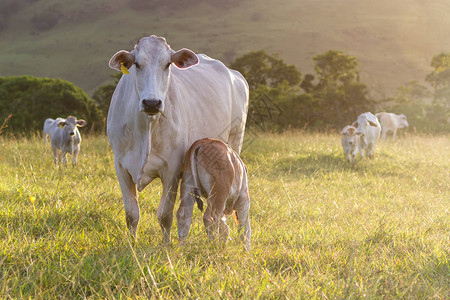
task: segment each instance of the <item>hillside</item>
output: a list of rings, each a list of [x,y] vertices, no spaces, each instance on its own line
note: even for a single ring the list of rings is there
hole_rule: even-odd
[[[426,1],[418,0],[381,0],[377,1],[345,0],[336,1],[322,0],[282,0],[275,2],[266,0],[226,1],[154,1],[153,5],[142,5],[143,0],[90,0],[71,1],[41,0],[17,0],[18,4],[3,22],[0,33],[0,76],[6,76],[27,74],[37,76],[58,77],[71,81],[83,88],[90,94],[100,85],[111,81],[110,75],[114,73],[107,64],[111,56],[119,49],[131,49],[140,37],[152,34],[164,36],[175,50],[184,47],[221,59],[227,63],[248,51],[263,49],[270,53],[276,53],[288,63],[294,64],[304,73],[312,72],[312,57],[331,49],[342,50],[359,59],[362,80],[367,83],[372,91],[384,95],[392,93],[396,87],[413,79],[422,80],[432,70],[429,66],[432,56],[450,49],[450,2],[445,0]],[[8,3],[14,0],[2,0]]]

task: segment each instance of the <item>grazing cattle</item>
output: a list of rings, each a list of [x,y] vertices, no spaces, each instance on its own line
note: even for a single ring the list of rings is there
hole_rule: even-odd
[[[72,165],[76,165],[77,161],[77,156],[80,150],[81,136],[77,127],[83,127],[88,123],[81,119],[77,120],[75,116],[70,116],[66,119],[58,118],[56,120],[49,118],[45,120],[43,132],[44,136],[44,143],[46,142],[47,136],[50,136],[51,145],[53,150],[54,162],[56,164],[61,161],[65,165],[67,164],[66,155],[68,153],[73,156],[72,161]]]
[[[110,68],[128,73],[122,76],[113,94],[107,120],[107,134],[114,153],[116,172],[122,193],[126,216],[127,227],[132,235],[136,238],[140,214],[137,191],[141,191],[156,178],[161,178],[163,189],[157,213],[158,221],[162,229],[164,243],[170,243],[170,231],[173,219],[173,209],[181,173],[181,168],[186,151],[195,140],[207,137],[218,138],[230,144],[233,149],[239,153],[242,147],[248,104],[248,84],[240,73],[229,69],[222,63],[205,55],[197,55],[189,49],[172,50],[164,38],[152,36],[141,39],[132,51],[121,50],[112,57],[109,63]]]
[[[399,128],[405,128],[409,126],[409,124],[405,115],[403,114],[397,115],[393,113],[382,112],[375,114],[378,119],[381,126],[381,131],[382,139],[386,141],[386,136],[388,132],[392,132],[392,140],[395,140],[396,135]]]
[[[207,199],[207,208],[203,217],[203,221],[209,238],[213,240],[218,232],[222,241],[226,241],[229,234],[229,229],[223,216],[231,215],[234,211],[238,225],[238,230],[247,250],[250,246],[251,228],[248,214],[250,205],[247,177],[247,169],[237,153],[232,148],[221,141],[214,139],[205,138],[197,141],[190,147],[184,158],[183,173],[181,185],[181,202],[177,214],[177,220],[178,232],[180,241],[184,241],[190,229],[195,200],[202,211],[201,195]]]
[[[347,159],[351,164],[353,167],[355,160],[355,156],[357,155],[360,142],[360,137],[362,134],[354,127],[349,125],[345,127],[344,127],[342,131],[341,132],[341,142],[343,147],[344,153]]]
[[[360,152],[360,156],[364,158],[363,149],[369,158],[373,158],[375,145],[380,136],[381,128],[377,118],[370,112],[366,112],[358,116],[357,120],[351,125],[356,128],[361,134],[360,140],[359,147],[358,151]]]

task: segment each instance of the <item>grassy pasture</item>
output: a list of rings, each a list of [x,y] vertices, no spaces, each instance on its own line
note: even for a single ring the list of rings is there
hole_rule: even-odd
[[[78,167],[54,168],[49,144],[44,146],[40,136],[19,139],[0,136],[0,298],[105,298],[264,298],[427,298],[450,299],[449,266],[450,136],[420,136],[408,135],[395,142],[378,142],[374,160],[359,160],[353,170],[344,160],[338,134],[309,134],[298,132],[282,134],[257,134],[244,150],[242,156],[249,170],[251,203],[252,250],[246,254],[236,234],[235,224],[229,219],[232,239],[223,249],[207,242],[200,213],[196,210],[190,235],[184,248],[178,246],[174,221],[171,247],[160,246],[161,232],[155,216],[161,190],[159,182],[152,183],[140,194],[141,220],[137,243],[133,243],[127,234],[121,196],[113,165],[113,155],[105,136],[84,136]]]

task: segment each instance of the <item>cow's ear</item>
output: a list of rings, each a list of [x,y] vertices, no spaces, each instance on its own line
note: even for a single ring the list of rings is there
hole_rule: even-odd
[[[358,127],[358,122],[356,121],[351,125],[356,128]]]
[[[65,121],[61,121],[57,123],[57,126],[61,128],[62,128],[66,125]]]
[[[359,131],[355,132],[355,134],[359,136],[363,136],[363,133]]]
[[[77,126],[79,127],[83,127],[88,124],[87,123],[85,120],[81,119],[77,120]]]
[[[377,127],[378,126],[375,122],[368,120],[369,125],[373,127]]]
[[[179,50],[172,54],[171,58],[171,62],[175,64],[178,68],[180,68],[184,69],[195,65],[198,64],[199,60],[196,54],[192,51],[184,48],[184,49]]]
[[[121,62],[128,70],[133,65],[135,61],[135,57],[134,54],[129,52],[125,50],[121,50],[115,54],[110,60],[109,63],[109,67],[118,71],[121,71]]]

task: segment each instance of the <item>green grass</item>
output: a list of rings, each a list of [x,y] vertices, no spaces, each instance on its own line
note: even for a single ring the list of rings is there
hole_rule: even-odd
[[[207,242],[200,213],[195,210],[193,224],[186,246],[179,247],[176,237],[176,223],[172,228],[172,247],[161,247],[162,234],[156,219],[156,211],[161,191],[159,182],[152,183],[140,194],[141,220],[137,242],[133,244],[127,233],[121,196],[113,165],[113,155],[106,138],[102,136],[88,136],[83,139],[78,167],[54,168],[49,144],[44,146],[39,136],[21,139],[0,137],[0,298],[101,298],[105,299],[126,298],[140,299],[157,298],[334,298],[427,298],[450,299],[449,244],[450,229],[449,204],[450,139],[448,135],[434,136],[407,135],[396,142],[378,142],[374,160],[359,160],[353,169],[345,162],[338,135],[295,132],[281,135],[259,133],[245,149],[242,156],[249,170],[251,200],[252,250],[246,254],[236,234],[236,226],[229,220],[232,238],[223,249]]]

